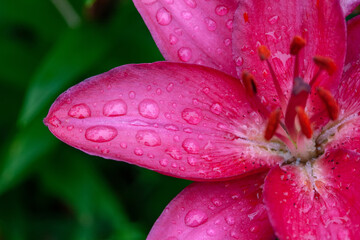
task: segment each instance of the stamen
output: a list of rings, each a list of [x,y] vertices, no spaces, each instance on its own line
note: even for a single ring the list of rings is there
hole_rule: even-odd
[[[297,109],[296,110],[298,117],[301,128],[302,133],[308,138],[311,138],[313,132],[312,131],[312,130],[309,118],[305,112],[303,107],[299,106],[295,108]]]
[[[295,36],[292,41],[290,47],[290,54],[295,56],[294,72],[294,76],[295,78],[299,76],[299,52],[306,44],[306,40],[298,36]]]
[[[339,108],[337,103],[331,93],[331,92],[321,87],[318,87],[317,90],[319,96],[325,105],[327,109],[330,119],[334,121],[335,120],[338,118],[339,112]]]
[[[266,46],[262,45],[259,47],[258,48],[258,53],[261,60],[262,61],[266,60],[270,73],[272,77],[275,88],[279,98],[280,104],[280,106],[286,106],[285,96],[284,95],[281,89],[280,85],[273,68],[272,67],[269,60],[268,59],[270,56],[271,55],[269,50]]]
[[[246,71],[243,71],[242,76],[243,84],[248,95],[251,97],[255,96],[257,93],[257,87],[254,76],[250,73]]]
[[[293,55],[297,55],[302,48],[306,45],[306,40],[299,36],[295,36],[292,41],[290,47],[290,54]]]
[[[258,48],[258,52],[259,56],[262,61],[265,60],[267,60],[270,56],[270,52],[268,48],[266,46],[262,45],[259,47]]]
[[[321,69],[323,69],[327,71],[329,75],[331,75],[335,72],[337,68],[336,64],[334,60],[328,57],[318,56],[314,56],[313,59],[314,63]]]
[[[267,141],[268,141],[274,136],[277,129],[279,125],[280,121],[281,112],[280,108],[278,108],[276,109],[270,113],[269,118],[269,119],[265,132],[265,136],[264,136]]]

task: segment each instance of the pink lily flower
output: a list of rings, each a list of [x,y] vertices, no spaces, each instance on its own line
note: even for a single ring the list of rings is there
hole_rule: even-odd
[[[360,16],[346,23],[344,18],[360,1],[306,0],[229,1],[165,0],[134,0],[161,51],[168,62],[122,66],[86,80],[61,94],[53,105],[44,121],[54,135],[64,142],[89,154],[131,163],[168,175],[198,181],[185,189],[168,205],[151,230],[147,239],[274,239],[276,235],[280,239],[356,239],[360,229],[360,181],[357,176],[360,171],[360,46]]]

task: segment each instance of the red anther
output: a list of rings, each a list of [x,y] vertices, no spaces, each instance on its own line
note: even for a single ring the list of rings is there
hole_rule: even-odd
[[[290,47],[290,54],[293,55],[297,55],[302,48],[306,45],[306,40],[299,36],[295,36],[292,41]]]
[[[325,105],[327,109],[330,119],[334,121],[335,120],[338,118],[339,112],[339,108],[337,103],[331,93],[331,92],[321,87],[319,87],[318,86],[317,91],[321,99]]]
[[[265,136],[264,136],[267,141],[269,141],[274,135],[279,125],[280,121],[281,112],[280,108],[278,108],[276,109],[270,113],[269,118],[269,119],[265,132]]]
[[[316,56],[312,58],[314,62],[318,67],[327,71],[329,75],[331,75],[335,72],[337,68],[336,64],[332,58],[320,56]]]
[[[305,112],[303,107],[299,106],[297,106],[295,110],[296,110],[298,117],[301,128],[302,133],[308,138],[311,138],[313,133],[312,130],[309,118]]]
[[[270,56],[270,52],[268,48],[266,46],[262,45],[258,47],[258,52],[259,56],[262,61],[268,59]]]
[[[248,95],[251,97],[255,96],[257,92],[257,87],[254,76],[250,73],[246,71],[243,71],[242,76],[242,78],[243,84]]]

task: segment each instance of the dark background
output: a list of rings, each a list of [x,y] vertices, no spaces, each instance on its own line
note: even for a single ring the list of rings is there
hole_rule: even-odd
[[[144,23],[130,0],[117,1],[107,0],[95,1],[73,0],[0,0],[0,144],[0,240],[35,239],[87,239],[145,239],[152,225],[170,200],[178,194],[190,182],[168,177],[128,164],[90,156],[63,143],[55,138],[42,123],[42,121],[55,98],[69,87],[90,76],[98,74],[120,65],[131,63],[151,62],[163,60]]]

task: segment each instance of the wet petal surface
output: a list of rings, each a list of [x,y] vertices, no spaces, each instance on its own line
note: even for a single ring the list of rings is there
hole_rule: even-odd
[[[263,184],[264,174],[257,174],[252,176],[232,181],[213,183],[193,183],[179,194],[165,209],[153,227],[147,239],[149,240],[166,239],[176,239],[180,240],[185,239],[255,239],[275,239],[271,226],[268,220],[266,211],[262,201],[262,192],[261,185]]]
[[[355,239],[360,229],[360,205],[358,200],[360,196],[359,192],[360,182],[358,178],[360,166],[360,155],[351,151],[343,150],[334,151],[326,153],[318,160],[312,166],[304,167],[289,165],[272,169],[266,179],[264,187],[264,200],[268,210],[270,220],[275,230],[277,236],[281,239],[297,239],[301,237],[305,239]]]
[[[208,179],[233,178],[245,173],[269,167],[279,162],[282,158],[271,151],[275,146],[263,142],[264,121],[257,112],[252,109],[238,80],[216,70],[196,65],[161,62],[160,63],[122,66],[100,75],[91,78],[69,89],[56,100],[44,121],[54,135],[66,143],[90,154],[112,159],[124,161],[145,167],[169,175],[190,179]]]
[[[221,70],[236,77],[235,64],[232,57],[232,39],[231,41],[233,16],[237,6],[237,1],[233,0],[200,1],[196,0],[134,0],[135,5],[142,16],[159,48],[166,60],[171,61],[201,64]]]

